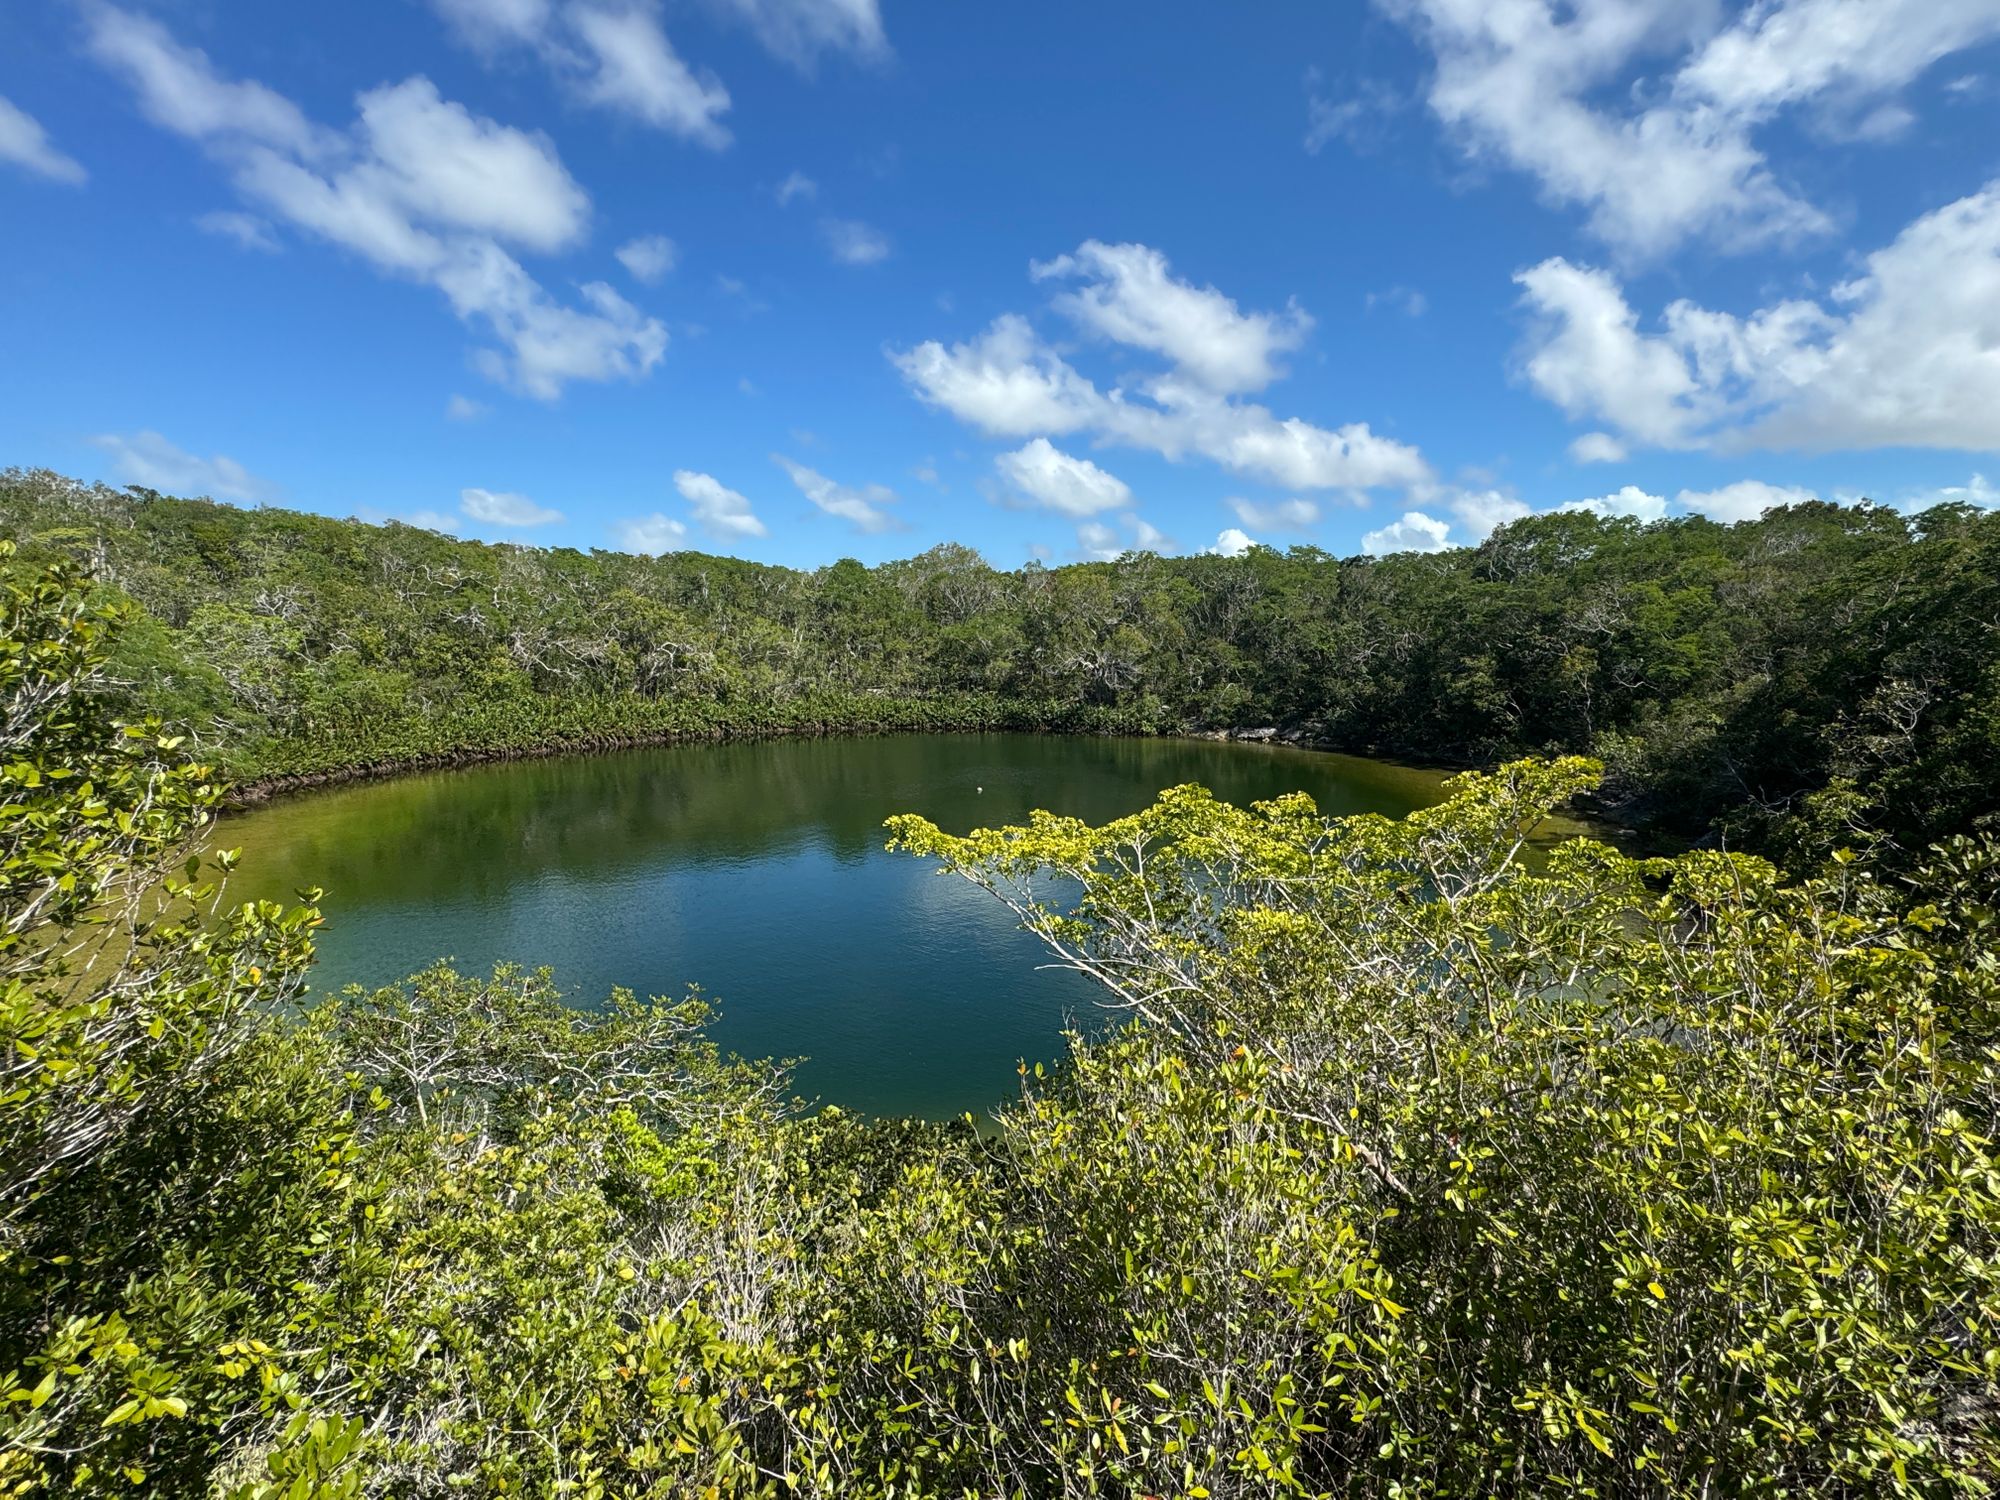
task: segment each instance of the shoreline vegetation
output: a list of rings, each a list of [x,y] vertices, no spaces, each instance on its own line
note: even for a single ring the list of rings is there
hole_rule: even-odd
[[[2000,826],[2000,669],[1986,623],[2000,616],[2000,515],[1952,504],[1912,517],[1872,505],[1799,504],[1729,527],[1694,516],[1646,526],[1579,512],[1530,517],[1458,552],[1339,559],[1313,548],[1000,570],[953,545],[869,569],[850,559],[809,572],[687,552],[654,557],[471,542],[424,530],[87,486],[45,471],[0,472],[0,529],[29,561],[71,560],[138,612],[110,667],[122,708],[169,722],[248,799],[363,776],[539,754],[727,736],[969,730],[1236,735],[1433,766],[1492,766],[1520,754],[1591,754],[1607,768],[1584,810],[1661,848],[1700,844],[1752,849],[1803,872],[1840,846],[1907,863],[1940,836]]]
[[[480,746],[449,730],[439,737],[451,741],[451,747],[391,760],[338,763],[321,770],[280,773],[226,785],[220,810],[234,811],[323,788],[485,764],[603,754],[666,746],[774,739],[864,738],[889,735],[1014,733],[1174,739],[1267,746],[1362,758],[1443,777],[1476,768],[1467,763],[1423,764],[1406,758],[1357,752],[1276,727],[1169,729],[1137,727],[1113,717],[1019,711],[984,718],[976,714],[947,713],[949,723],[941,725],[931,703],[886,703],[874,722],[858,723],[804,714],[793,720],[713,724],[705,728],[648,730],[538,740],[522,745]],[[1606,827],[1623,826],[1606,816]]]
[[[17,475],[1,495],[0,666],[0,1491],[268,1500],[405,1500],[454,1494],[905,1500],[1042,1495],[1392,1500],[1561,1492],[1638,1500],[1757,1494],[1981,1500],[2000,1486],[2000,850],[1991,832],[1995,652],[1993,598],[1994,518],[1809,508],[1742,528],[1519,523],[1475,556],[1355,562],[1269,553],[1001,575],[963,556],[806,575],[706,560],[543,554],[313,518],[130,497]],[[911,815],[892,820],[893,847],[987,891],[1122,1011],[1126,1025],[1032,1071],[991,1132],[800,1105],[786,1066],[722,1055],[700,995],[571,1007],[548,971],[425,972],[305,1008],[316,908],[226,899],[233,855],[200,852],[224,782],[285,743],[407,749],[418,694],[436,731],[486,701],[497,733],[593,711],[584,679],[665,681],[655,702],[805,703],[952,678],[972,659],[1014,685],[1086,662],[1066,703],[1303,726],[1272,703],[1439,711],[1438,746],[1470,745],[1471,709],[1551,714],[1576,697],[1645,797],[1667,796],[1672,748],[1786,797],[1725,800],[1703,771],[1697,829],[1758,834],[1795,868],[1716,848],[1640,860],[1586,837],[1525,858],[1532,830],[1607,774],[1585,755],[1512,757],[1404,818],[1324,818],[1300,795],[1237,809],[1190,785],[1103,826],[1048,815],[959,837]],[[1382,589],[1458,611],[1342,627]],[[1287,652],[1240,654],[1273,599],[1294,627]],[[1429,682],[1399,697],[1386,667],[1343,677],[1358,642]],[[1678,591],[1638,577],[1633,556],[1682,547]],[[1286,688],[1314,622],[1347,643]],[[1487,655],[1423,663],[1471,614]],[[1576,627],[1604,636],[1592,658],[1533,656]],[[1628,647],[1615,643],[1656,605],[1685,626]],[[1766,681],[1745,693],[1741,637],[1756,626]],[[1026,645],[969,649],[963,630],[1004,626]],[[1536,597],[1548,605],[1510,637],[1494,623]],[[811,690],[769,696],[782,662]],[[760,608],[714,603],[732,578]]]

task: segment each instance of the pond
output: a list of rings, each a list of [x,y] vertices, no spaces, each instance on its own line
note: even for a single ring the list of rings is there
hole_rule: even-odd
[[[600,1004],[614,986],[677,998],[693,983],[720,1007],[710,1033],[724,1048],[746,1056],[803,1057],[796,1084],[804,1097],[873,1113],[946,1117],[989,1109],[1015,1094],[1017,1062],[1057,1058],[1065,1024],[1103,1025],[1095,987],[1073,973],[1041,968],[1047,954],[1000,903],[924,860],[885,852],[884,818],[917,811],[951,831],[1022,821],[1037,807],[1098,822],[1141,809],[1165,787],[1196,781],[1238,804],[1303,789],[1328,813],[1402,813],[1437,800],[1438,773],[1286,747],[1213,742],[982,734],[706,743],[503,763],[371,783],[276,802],[225,821],[215,842],[244,851],[232,897],[289,899],[307,885],[325,888],[315,990],[392,983],[445,956],[467,972],[486,972],[498,960],[548,967],[578,1005]]]

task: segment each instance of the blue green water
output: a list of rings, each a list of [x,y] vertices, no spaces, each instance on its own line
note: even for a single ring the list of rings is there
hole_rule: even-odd
[[[1057,1057],[1066,1020],[1102,1025],[1094,988],[1075,974],[1044,969],[1045,953],[998,902],[922,860],[884,852],[884,818],[917,811],[952,831],[1023,820],[1036,807],[1099,821],[1136,811],[1167,786],[1196,781],[1236,803],[1304,789],[1328,812],[1403,812],[1436,799],[1436,774],[1376,762],[1285,748],[1197,741],[1070,738],[992,734],[734,742],[496,764],[355,786],[277,802],[225,822],[217,842],[245,851],[235,894],[288,899],[304,885],[325,888],[317,989],[391,983],[444,956],[475,972],[502,960],[549,967],[579,1005],[599,1004],[614,986],[675,997],[695,983],[721,1007],[711,1033],[725,1048],[749,1056],[803,1057],[796,1083],[805,1096],[866,1111],[943,1117],[993,1107],[1015,1091],[1017,1062]]]

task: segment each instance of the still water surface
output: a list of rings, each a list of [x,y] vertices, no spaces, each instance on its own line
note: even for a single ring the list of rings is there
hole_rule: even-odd
[[[803,1096],[866,1111],[943,1117],[990,1108],[1015,1093],[1017,1061],[1058,1057],[1065,1023],[1102,1024],[1093,986],[1074,974],[1037,968],[1046,954],[999,903],[923,860],[884,852],[884,818],[917,811],[951,831],[1022,821],[1036,807],[1099,822],[1143,808],[1162,788],[1195,781],[1238,804],[1303,789],[1328,813],[1403,813],[1437,800],[1437,774],[1350,757],[1250,744],[986,734],[698,744],[492,765],[360,785],[274,803],[225,822],[217,843],[244,850],[235,895],[286,899],[311,884],[326,890],[316,989],[391,983],[444,956],[473,973],[504,960],[549,967],[579,1005],[599,1004],[614,985],[676,998],[696,983],[721,1007],[711,1035],[740,1055],[804,1057],[796,1082]]]

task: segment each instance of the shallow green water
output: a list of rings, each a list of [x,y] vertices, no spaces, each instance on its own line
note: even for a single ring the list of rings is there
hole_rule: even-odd
[[[217,843],[244,850],[237,895],[287,899],[308,884],[326,889],[317,988],[392,982],[445,955],[476,972],[502,959],[549,966],[580,1005],[599,1004],[613,986],[678,997],[693,982],[721,1003],[714,1038],[744,1056],[804,1056],[797,1083],[806,1096],[867,1111],[945,1116],[992,1107],[1014,1093],[1017,1061],[1057,1057],[1066,1019],[1101,1025],[1092,985],[1071,973],[1037,969],[1045,953],[999,903],[921,860],[883,851],[885,817],[918,811],[951,831],[1022,820],[1037,807],[1098,822],[1140,809],[1164,787],[1195,781],[1238,803],[1304,789],[1326,813],[1404,812],[1437,799],[1437,774],[1355,758],[1245,744],[990,734],[700,744],[493,765],[362,785],[281,801],[227,821]]]

